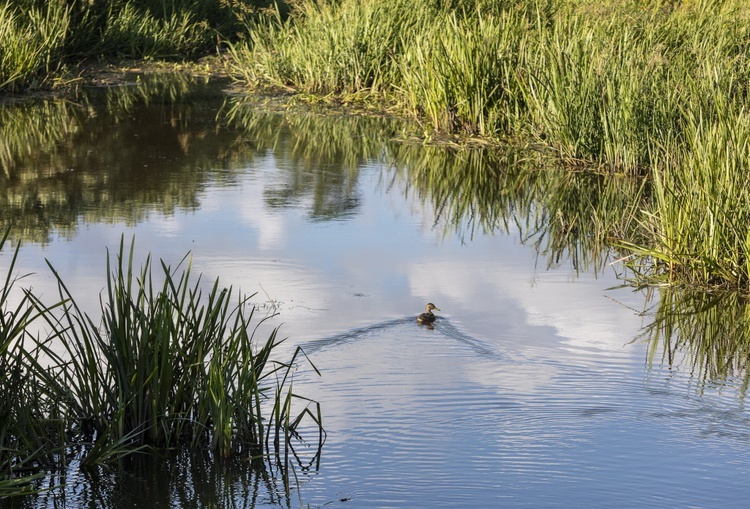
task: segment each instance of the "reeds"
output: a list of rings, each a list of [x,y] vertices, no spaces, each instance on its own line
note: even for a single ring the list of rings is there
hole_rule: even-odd
[[[690,109],[698,97],[717,81],[713,93],[728,97],[744,90],[737,78],[747,75],[747,35],[750,31],[747,10],[730,1],[676,8],[649,1],[634,11],[626,1],[616,4],[522,1],[499,4],[485,1],[435,3],[427,0],[401,0],[394,5],[379,1],[346,0],[341,2],[302,1],[296,15],[285,22],[252,25],[252,43],[233,47],[234,71],[250,85],[271,85],[317,94],[376,94],[400,106],[404,112],[424,122],[427,128],[439,132],[461,132],[495,137],[528,135],[556,148],[564,159],[638,171],[651,165],[649,143],[682,132],[682,107]],[[720,73],[716,78],[704,71],[708,64]]]
[[[516,126],[520,110],[525,109],[523,96],[518,88],[516,70],[521,63],[522,48],[529,37],[523,28],[526,24],[525,16],[517,12],[502,12],[497,15],[486,15],[481,11],[467,15],[454,12],[438,14],[418,38],[402,43],[406,49],[398,60],[399,76],[394,86],[408,112],[415,118],[424,118],[427,124],[436,131],[469,133],[484,136],[495,136]]]
[[[45,466],[61,466],[75,458],[82,467],[109,462],[146,449],[184,447],[206,449],[221,457],[265,458],[285,471],[300,425],[317,428],[316,439],[321,447],[323,436],[320,406],[292,391],[293,373],[303,354],[298,348],[286,363],[273,359],[281,341],[275,328],[265,340],[254,339],[254,332],[266,319],[256,321],[247,297],[235,299],[231,288],[221,288],[217,279],[204,297],[200,277],[193,279],[187,257],[174,269],[161,262],[160,284],[155,283],[149,258],[139,272],[134,270],[133,245],[127,254],[121,241],[114,268],[108,263],[109,282],[101,303],[102,319],[100,324],[80,310],[57,272],[50,266],[61,290],[59,303],[49,308],[27,290],[19,308],[3,314],[5,337],[2,342],[3,381],[1,404],[8,407],[0,436],[0,485],[14,489],[20,482],[14,472],[29,467],[42,472]],[[33,319],[43,320],[51,332],[47,339],[30,338],[25,329]],[[14,280],[7,280],[2,305]]]
[[[30,372],[28,363],[38,357],[39,349],[35,348],[33,339],[29,337],[27,330],[40,316],[32,301],[32,296],[25,290],[19,299],[14,290],[21,277],[14,273],[18,254],[18,246],[9,262],[7,275],[0,290],[0,417],[0,498],[34,491],[30,483],[40,477],[36,470],[54,465],[56,456],[62,452],[61,443],[64,438],[64,432],[56,419],[59,407],[47,398],[46,390]],[[0,241],[0,252],[8,240],[7,229]]]
[[[393,56],[402,52],[404,44],[409,43],[408,35],[419,29],[418,23],[430,18],[431,7],[426,11],[416,11],[411,0],[399,0],[391,2],[338,2],[326,0],[318,2],[300,2],[293,16],[283,22],[280,17],[249,26],[250,39],[246,45],[231,47],[233,59],[233,71],[244,80],[255,85],[268,85],[284,88],[289,87],[315,94],[370,92],[376,93],[382,86],[390,88],[393,82],[397,64]]]
[[[642,256],[635,264],[639,274],[649,280],[657,279],[662,282],[737,289],[750,291],[750,198],[746,178],[750,153],[750,117],[744,112],[730,113],[717,104],[718,113],[713,119],[686,114],[685,138],[677,150],[666,151],[661,147],[655,149],[661,164],[653,171],[654,211],[646,213],[640,222],[647,242],[628,246]]]

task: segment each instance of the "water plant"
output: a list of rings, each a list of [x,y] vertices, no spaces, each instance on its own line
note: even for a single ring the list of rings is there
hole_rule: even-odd
[[[101,324],[80,309],[56,270],[49,264],[59,286],[59,302],[50,308],[26,290],[20,307],[3,314],[3,369],[2,400],[5,419],[0,437],[0,486],[10,491],[35,479],[13,474],[23,467],[37,474],[52,465],[63,466],[74,460],[81,467],[109,463],[140,451],[180,447],[206,449],[218,457],[264,458],[286,473],[290,453],[302,427],[315,428],[319,448],[323,440],[322,419],[319,405],[292,390],[294,373],[305,354],[298,348],[285,363],[274,358],[282,342],[275,327],[264,341],[253,335],[269,317],[256,321],[247,297],[234,298],[232,288],[221,288],[217,279],[204,297],[200,277],[193,279],[187,257],[174,269],[161,261],[161,284],[155,283],[149,256],[139,273],[134,270],[134,243],[127,254],[122,240],[114,267],[108,262],[109,283],[101,301]],[[48,337],[32,338],[25,329],[32,320],[42,320],[51,332]],[[13,281],[9,279],[1,296],[4,304]]]
[[[565,171],[550,155],[518,148],[494,149],[451,149],[408,144],[395,145],[389,157],[396,179],[407,193],[415,193],[436,216],[435,224],[444,227],[444,234],[454,234],[468,239],[480,234],[494,234],[499,232],[518,237],[521,242],[534,245],[540,258],[549,266],[557,265],[563,260],[569,260],[575,269],[599,271],[610,262],[614,253],[612,238],[634,238],[637,233],[636,217],[647,196],[648,182],[641,178],[603,173]]]
[[[441,13],[423,29],[423,33],[404,45],[403,57],[397,59],[399,74],[394,86],[398,99],[413,118],[424,119],[426,125],[438,131],[466,133],[494,137],[517,126],[519,113],[526,109],[517,78],[516,71],[524,57],[522,47],[527,43],[528,33],[524,28],[527,24],[525,16],[517,11],[507,11],[494,15],[479,11],[469,14],[452,11]]]
[[[750,288],[750,197],[745,178],[750,150],[750,118],[746,112],[727,107],[713,96],[710,100],[715,111],[708,119],[702,114],[685,113],[684,139],[677,148],[654,147],[655,157],[659,163],[652,172],[654,193],[653,208],[646,211],[639,221],[643,237],[641,242],[621,242],[638,256],[631,265],[642,281],[684,285],[693,285],[714,289],[737,289],[747,292]]]
[[[740,77],[746,75],[748,20],[746,9],[730,0],[709,5],[663,6],[661,2],[646,2],[635,11],[626,3],[540,1],[488,2],[481,0],[439,3],[426,0],[402,0],[384,10],[385,2],[348,0],[337,2],[301,1],[292,17],[284,22],[269,20],[248,27],[252,38],[245,44],[232,45],[233,71],[251,86],[270,85],[307,93],[371,97],[373,93],[396,109],[425,123],[426,130],[470,133],[495,137],[528,135],[555,148],[563,159],[637,171],[651,166],[649,139],[664,140],[671,134],[681,135],[683,107],[690,109],[703,91],[724,97],[744,91]]]
[[[87,0],[4,0],[0,5],[0,38],[3,42],[0,54],[0,93],[50,87],[57,80],[75,80],[77,76],[77,64],[84,59],[116,58],[153,59],[187,59],[213,52],[226,41],[231,41],[245,36],[241,27],[264,13],[272,2],[268,0],[108,0],[94,2]],[[283,1],[277,11],[282,13],[288,10]]]
[[[290,18],[283,20],[279,17],[264,19],[248,26],[249,39],[246,44],[230,46],[233,72],[249,83],[284,88],[288,87],[316,94],[367,92],[374,93],[382,87],[390,88],[397,68],[392,55],[401,52],[409,40],[404,36],[420,29],[416,26],[421,20],[430,19],[430,12],[416,12],[412,0],[398,0],[394,2],[337,2],[325,0],[320,2],[299,2]]]

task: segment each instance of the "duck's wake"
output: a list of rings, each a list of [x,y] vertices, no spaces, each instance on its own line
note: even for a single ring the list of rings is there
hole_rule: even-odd
[[[405,340],[410,336],[425,332],[427,328],[416,323],[413,317],[404,317],[356,328],[334,335],[306,342],[301,346],[305,352],[311,353],[332,347],[336,347],[356,341],[378,332],[393,329],[401,329]],[[438,334],[468,346],[477,353],[483,356],[496,356],[500,354],[487,346],[487,342],[466,334],[454,326],[447,318],[439,317],[429,325],[430,332]]]

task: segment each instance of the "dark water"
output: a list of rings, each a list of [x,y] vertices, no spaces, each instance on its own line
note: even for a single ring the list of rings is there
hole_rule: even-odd
[[[76,100],[7,106],[0,110],[0,207],[2,224],[12,223],[14,242],[22,241],[18,270],[38,295],[55,297],[54,282],[43,259],[50,259],[82,306],[94,313],[105,282],[106,247],[115,250],[122,235],[136,237],[136,252],[176,263],[190,250],[195,271],[247,292],[262,312],[275,312],[289,350],[301,344],[323,376],[306,369],[297,373],[296,391],[320,402],[327,436],[320,457],[301,444],[290,484],[262,464],[217,461],[206,454],[183,452],[127,460],[115,471],[71,469],[47,478],[48,494],[14,501],[25,507],[520,507],[747,507],[750,466],[750,416],[744,406],[747,351],[746,303],[741,298],[638,291],[622,286],[625,270],[601,239],[641,188],[637,182],[542,167],[535,153],[456,151],[392,141],[404,127],[390,120],[275,112],[273,102],[240,106],[216,84],[164,77],[144,77],[138,86],[94,91]],[[419,326],[413,318],[430,300],[442,309],[433,329]],[[1,253],[0,274],[10,261]]]

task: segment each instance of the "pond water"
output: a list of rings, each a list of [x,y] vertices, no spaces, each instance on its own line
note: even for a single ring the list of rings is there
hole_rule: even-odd
[[[396,141],[403,126],[385,119],[276,112],[272,101],[247,104],[221,92],[222,83],[163,76],[143,76],[128,87],[90,90],[75,101],[51,101],[5,106],[0,112],[3,140],[0,204],[2,224],[13,223],[12,241],[22,243],[17,270],[37,295],[54,301],[57,287],[44,259],[51,261],[81,306],[96,315],[106,281],[106,251],[134,237],[138,260],[150,254],[174,266],[190,251],[194,270],[251,295],[261,314],[278,314],[269,325],[280,325],[289,352],[301,345],[322,376],[307,368],[297,374],[295,391],[320,403],[327,437],[319,456],[301,449],[290,496],[280,480],[263,476],[246,464],[227,464],[184,453],[134,460],[115,472],[70,471],[47,482],[66,486],[13,502],[26,507],[437,507],[745,507],[750,493],[750,416],[744,406],[747,349],[710,351],[711,335],[741,336],[741,331],[721,327],[738,321],[744,302],[706,304],[700,297],[638,291],[623,285],[624,269],[600,238],[638,193],[638,182],[540,167],[536,153],[441,149]],[[441,309],[434,327],[419,326],[414,319],[430,301]],[[0,273],[5,274],[11,255],[0,253]]]

